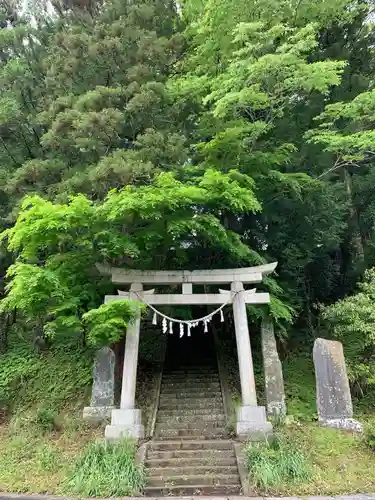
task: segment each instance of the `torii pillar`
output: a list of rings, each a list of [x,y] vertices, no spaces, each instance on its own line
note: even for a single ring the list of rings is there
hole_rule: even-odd
[[[121,392],[120,409],[112,409],[111,418],[111,424],[106,426],[105,431],[105,438],[110,440],[117,439],[124,437],[131,437],[141,439],[144,437],[144,429],[141,418],[141,410],[135,408],[136,379],[137,371],[140,331],[140,315],[135,320],[127,329],[123,367],[122,388]],[[143,285],[139,283],[135,283],[131,285],[129,297],[132,300],[137,300],[136,293],[142,293],[143,289]]]
[[[242,405],[237,411],[237,415],[236,434],[240,437],[248,438],[256,441],[264,439],[264,436],[272,432],[272,424],[267,421],[265,406],[257,406],[257,401],[252,356],[245,300],[245,290],[241,281],[231,283],[231,290],[236,293],[233,300],[233,311],[237,349],[241,388]]]

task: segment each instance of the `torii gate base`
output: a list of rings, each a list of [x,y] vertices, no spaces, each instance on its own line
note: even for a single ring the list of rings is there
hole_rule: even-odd
[[[272,433],[273,428],[271,423],[267,420],[265,406],[243,406],[238,409],[237,414],[236,434],[239,438],[248,439],[255,441],[259,441],[264,440],[266,436]]]
[[[135,300],[143,298],[151,305],[198,304],[222,304],[226,300],[233,305],[233,310],[243,406],[238,409],[236,432],[240,438],[260,440],[272,431],[272,424],[267,421],[265,407],[257,405],[255,383],[246,309],[246,303],[270,303],[269,293],[255,293],[255,289],[246,291],[242,285],[261,282],[264,275],[271,273],[275,268],[277,263],[260,266],[238,269],[195,271],[132,271],[121,269],[100,267],[101,272],[111,275],[113,283],[130,285],[130,292],[115,296],[106,296],[105,302],[127,298]],[[144,438],[144,430],[141,419],[141,411],[134,408],[140,331],[140,317],[128,330],[126,338],[120,409],[112,409],[111,424],[105,428],[105,438],[110,439],[118,439],[125,436]],[[182,284],[182,294],[154,294],[153,290],[149,292],[143,290],[143,284]],[[215,284],[231,284],[231,291],[221,291],[217,294],[193,294],[192,284]]]

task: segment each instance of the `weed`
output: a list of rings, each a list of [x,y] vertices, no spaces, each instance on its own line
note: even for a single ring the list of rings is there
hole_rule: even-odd
[[[274,430],[276,430],[281,428],[287,424],[287,417],[285,413],[282,412],[278,412],[280,413],[276,413],[272,418],[271,416],[271,420]]]
[[[266,491],[285,484],[293,484],[305,481],[310,478],[311,472],[306,457],[298,450],[285,440],[276,436],[274,440],[264,443],[249,443],[245,450],[250,482],[256,487]]]
[[[375,452],[375,424],[370,424],[372,425],[368,425],[365,430],[365,442],[368,447],[373,451]]]
[[[59,467],[59,456],[57,451],[49,445],[44,445],[41,449],[38,454],[38,460],[40,469],[44,471],[52,472],[56,472]]]
[[[38,409],[35,415],[34,420],[35,425],[44,433],[53,431],[59,428],[57,421],[57,413],[52,409],[43,407]]]
[[[236,430],[235,423],[232,419],[231,421],[226,423],[225,428],[225,434],[233,438],[234,438],[236,434]]]
[[[97,442],[90,443],[85,449],[82,454],[77,460],[67,480],[67,488],[72,494],[76,494],[84,496],[129,496],[138,494],[143,490],[145,476],[143,466],[135,464],[135,457],[136,447],[134,442],[130,440],[124,440],[118,443]]]

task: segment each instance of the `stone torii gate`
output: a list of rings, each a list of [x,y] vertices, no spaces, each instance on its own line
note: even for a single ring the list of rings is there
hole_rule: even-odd
[[[267,422],[265,407],[257,405],[257,401],[251,349],[246,309],[246,304],[266,304],[270,302],[269,293],[256,293],[255,289],[245,290],[243,285],[261,283],[264,276],[275,270],[277,262],[259,266],[238,269],[186,271],[138,271],[98,266],[103,274],[111,275],[112,283],[120,285],[130,285],[130,290],[119,295],[106,295],[105,302],[127,298],[134,300],[143,300],[153,306],[170,305],[221,305],[225,303],[232,304],[234,320],[241,388],[242,404],[237,413],[237,435],[242,436],[261,437],[272,430],[271,423]],[[126,335],[120,409],[112,409],[111,424],[105,428],[105,438],[116,439],[126,436],[141,438],[145,435],[141,419],[141,410],[135,408],[135,398],[140,330],[140,316],[131,324]],[[173,285],[182,285],[182,294],[164,294],[154,293],[154,290],[144,290],[143,285]],[[219,285],[230,284],[230,290],[219,290],[219,293],[201,294],[193,293],[193,284],[202,285]]]

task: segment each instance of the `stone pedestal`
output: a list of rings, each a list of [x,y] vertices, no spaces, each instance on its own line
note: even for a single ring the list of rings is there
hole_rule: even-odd
[[[242,406],[237,411],[237,435],[243,439],[248,439],[252,441],[264,441],[271,433],[272,435],[273,428],[271,423],[267,421],[265,407],[261,406]]]
[[[352,418],[343,418],[339,419],[320,419],[319,421],[320,425],[327,427],[355,432],[362,433],[364,428],[362,423]]]
[[[116,409],[112,411],[111,424],[106,426],[105,431],[105,438],[109,440],[117,440],[126,437],[130,437],[138,439],[144,438],[144,427],[141,420],[141,410],[137,409]]]
[[[96,406],[94,407],[90,406],[88,407],[84,407],[83,412],[83,419],[93,423],[102,422],[106,420],[111,418],[111,413],[115,406]]]

